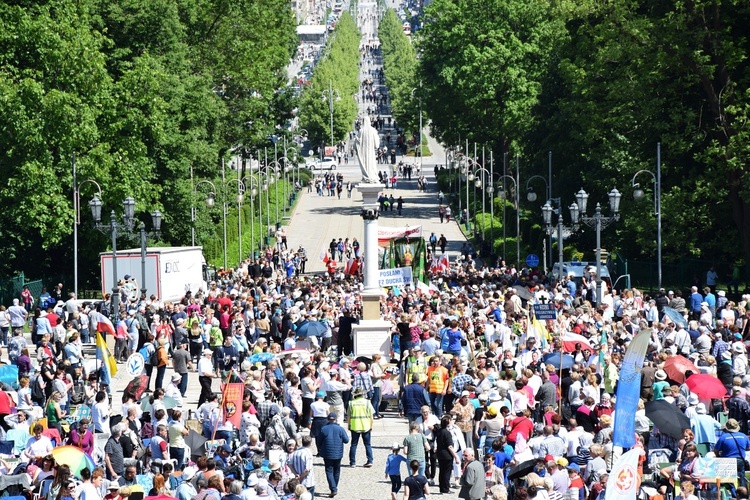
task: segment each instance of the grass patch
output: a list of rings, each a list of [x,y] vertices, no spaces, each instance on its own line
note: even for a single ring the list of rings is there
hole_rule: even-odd
[[[427,144],[422,144],[421,149],[422,155],[423,157],[432,156],[432,153]],[[407,152],[406,156],[413,157],[417,156],[416,153],[416,148],[409,148],[408,152]]]

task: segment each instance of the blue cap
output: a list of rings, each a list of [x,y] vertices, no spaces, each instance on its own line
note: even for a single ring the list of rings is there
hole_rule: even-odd
[[[567,467],[568,470],[573,470],[580,474],[580,468],[577,463],[573,462],[574,463],[570,463]]]
[[[326,396],[326,392],[322,391],[320,391],[317,393],[317,397],[320,398],[325,398]]]

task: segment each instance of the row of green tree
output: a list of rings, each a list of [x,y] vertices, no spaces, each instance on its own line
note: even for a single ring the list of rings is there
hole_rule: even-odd
[[[422,97],[418,93],[420,92],[417,74],[418,63],[415,49],[408,37],[404,33],[402,23],[393,9],[388,9],[379,23],[378,34],[380,40],[383,63],[383,69],[388,89],[392,114],[396,121],[402,128],[416,133],[419,125],[419,106],[415,104],[415,99]]]
[[[361,36],[352,17],[349,12],[344,12],[338,20],[334,31],[328,40],[320,60],[314,71],[310,84],[303,91],[300,100],[300,124],[308,133],[311,145],[321,145],[335,143],[345,138],[357,117],[358,109],[354,96],[358,94],[360,86],[359,80],[360,40]],[[333,110],[333,123],[331,131],[331,105]]]
[[[33,277],[72,272],[72,231],[76,220],[71,162],[76,157],[78,182],[91,178],[100,184],[105,215],[118,208],[127,195],[136,199],[136,215],[150,225],[147,213],[157,208],[165,214],[161,238],[166,245],[190,244],[192,191],[191,166],[196,179],[220,180],[221,160],[236,154],[248,158],[250,150],[268,143],[267,137],[290,118],[294,102],[283,89],[286,84],[285,67],[296,46],[295,25],[289,3],[272,0],[112,0],[52,0],[35,2],[6,2],[0,5],[0,121],[0,174],[5,186],[0,192],[4,223],[0,224],[0,272],[7,275],[21,270]],[[91,182],[81,186],[80,264],[82,281],[96,284],[98,252],[105,250],[109,239],[93,229],[86,204],[98,191]],[[221,238],[221,213],[199,209],[198,242]]]
[[[637,205],[633,200],[632,176],[644,168],[656,173],[657,143],[661,143],[661,179],[664,258],[668,261],[685,255],[728,262],[742,259],[750,265],[750,129],[746,126],[750,117],[750,79],[747,28],[750,18],[750,3],[740,0],[661,1],[527,0],[435,0],[424,10],[424,28],[415,34],[419,60],[417,77],[422,83],[423,103],[435,136],[446,145],[463,145],[465,140],[489,146],[500,159],[504,153],[521,153],[521,206],[541,223],[542,194],[534,205],[525,201],[526,181],[533,175],[547,176],[548,152],[553,151],[552,195],[568,208],[581,186],[590,194],[589,211],[600,201],[607,214],[607,192],[616,187],[623,193],[620,221],[602,234],[604,246],[630,257],[654,260],[656,241],[652,178],[646,172],[637,178],[646,193],[646,202]],[[568,242],[588,251],[594,247],[594,231],[581,231]],[[531,181],[537,193],[544,193],[544,183]],[[571,221],[563,208],[566,224]]]

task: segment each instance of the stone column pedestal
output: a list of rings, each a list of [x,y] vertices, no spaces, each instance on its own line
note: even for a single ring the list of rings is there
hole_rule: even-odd
[[[364,237],[363,246],[364,268],[364,289],[362,293],[363,315],[363,320],[380,320],[380,307],[379,303],[381,290],[378,284],[378,224],[379,210],[378,197],[384,187],[380,184],[374,184],[360,183],[356,188],[361,192],[363,199],[362,211],[361,215],[364,221]]]
[[[374,354],[381,354],[386,363],[390,361],[391,343],[391,334],[392,326],[389,321],[379,320],[368,320],[366,319],[357,324],[352,325],[353,348],[355,357],[364,356],[370,357]]]

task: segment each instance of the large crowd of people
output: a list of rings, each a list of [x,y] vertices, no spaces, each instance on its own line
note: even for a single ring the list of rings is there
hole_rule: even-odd
[[[651,339],[642,374],[641,403],[663,399],[690,418],[691,425],[675,437],[650,424],[642,403],[635,417],[639,445],[644,451],[644,471],[649,472],[655,455],[678,465],[655,474],[653,487],[671,495],[673,478],[687,477],[684,464],[700,452],[741,459],[750,444],[746,436],[750,414],[746,346],[750,325],[747,295],[736,302],[717,292],[715,316],[708,304],[713,291],[706,287],[698,319],[690,319],[690,305],[676,293],[660,291],[654,299],[636,289],[604,292],[597,305],[594,289],[572,280],[554,283],[534,269],[480,265],[470,256],[461,256],[423,288],[383,295],[380,315],[393,323],[392,352],[355,358],[351,328],[362,314],[357,277],[289,276],[270,261],[248,261],[216,283],[173,304],[126,294],[117,314],[105,303],[47,299],[48,311],[33,313],[31,334],[23,331],[29,314],[18,299],[3,315],[13,333],[7,344],[8,362],[18,367],[18,382],[5,385],[0,402],[2,441],[13,445],[0,467],[2,474],[46,493],[47,498],[121,498],[140,492],[176,498],[309,498],[315,493],[314,457],[323,458],[329,497],[336,496],[347,442],[350,466],[356,466],[359,441],[365,449],[363,468],[373,467],[372,423],[385,416],[404,419],[404,437],[382,465],[396,495],[406,484],[410,497],[434,486],[447,495],[456,487],[461,498],[566,496],[576,487],[580,498],[597,499],[617,458],[623,451],[612,445],[619,367],[630,340],[642,329],[651,329]],[[98,313],[111,317],[122,359],[139,351],[145,360],[145,385],[127,388],[121,396],[104,383],[101,362],[88,347],[95,341]],[[245,384],[240,427],[222,419],[220,387],[229,381]],[[95,467],[71,473],[69,465],[55,463],[55,447],[74,446],[89,456]],[[703,374],[716,377],[726,389],[726,397],[707,398],[689,385],[690,377]],[[677,355],[694,364],[696,370],[667,375],[664,364]],[[554,304],[556,320],[536,321],[533,304]],[[571,366],[546,363],[548,354],[569,351]],[[197,405],[188,401],[185,394],[191,378],[202,387]],[[303,324],[323,325],[313,336],[300,335]],[[685,324],[669,319],[665,307],[684,313]],[[513,468],[531,461],[535,465],[519,478]],[[252,271],[254,266],[272,266],[271,277]],[[408,478],[400,480],[400,462],[407,463]]]
[[[718,290],[716,272],[710,269],[705,287],[648,294],[634,288],[617,291],[606,285],[598,290],[593,276],[555,281],[538,270],[478,261],[466,245],[458,258],[433,268],[427,285],[385,291],[380,300],[380,318],[393,323],[389,351],[354,353],[353,326],[363,317],[360,276],[335,263],[360,257],[357,239],[333,240],[324,255],[330,268],[322,275],[305,274],[306,250],[290,250],[282,227],[264,251],[233,269],[223,269],[205,290],[193,290],[174,303],[139,295],[137,282],[127,275],[120,284],[123,299],[114,310],[109,300],[88,302],[63,293],[63,283],[35,301],[27,289],[6,309],[0,306],[3,358],[13,370],[3,371],[0,411],[0,491],[52,500],[181,499],[240,499],[301,500],[338,495],[343,476],[380,466],[390,485],[367,484],[384,496],[416,500],[438,493],[468,500],[604,500],[610,471],[625,450],[613,445],[620,369],[629,344],[640,331],[650,331],[635,420],[636,448],[642,449],[639,498],[696,500],[696,496],[718,496],[697,472],[698,458],[714,456],[736,460],[737,484],[728,491],[737,498],[747,498],[745,464],[750,416],[750,371],[746,343],[750,338],[750,296]],[[404,137],[390,137],[391,120],[376,122],[387,142],[377,158],[392,168],[379,176],[390,188],[411,177],[411,166],[397,165],[392,140],[403,151]],[[112,387],[110,354],[121,371],[137,352],[142,358],[144,371],[121,391]],[[386,418],[402,428],[382,463],[377,461],[375,421]],[[311,183],[319,196],[351,196],[352,184],[331,171]],[[239,425],[226,418],[223,389],[232,382],[243,386]],[[648,409],[651,402],[665,401],[682,426],[654,426]],[[361,99],[384,112],[389,100],[370,80],[363,83]],[[534,305],[551,305],[556,319],[537,320]],[[403,201],[383,194],[380,203],[400,212]],[[719,392],[706,393],[709,384],[693,384],[700,375],[719,383]],[[441,223],[452,215],[439,192]],[[445,254],[445,236],[428,241]],[[376,57],[378,48],[368,46],[362,55]],[[322,461],[326,477],[316,477],[315,468]],[[425,177],[416,169],[420,189],[426,189]],[[200,386],[197,402],[188,388]],[[374,11],[358,20],[373,23]],[[100,327],[106,317],[113,331]],[[382,70],[370,75],[382,82]]]

